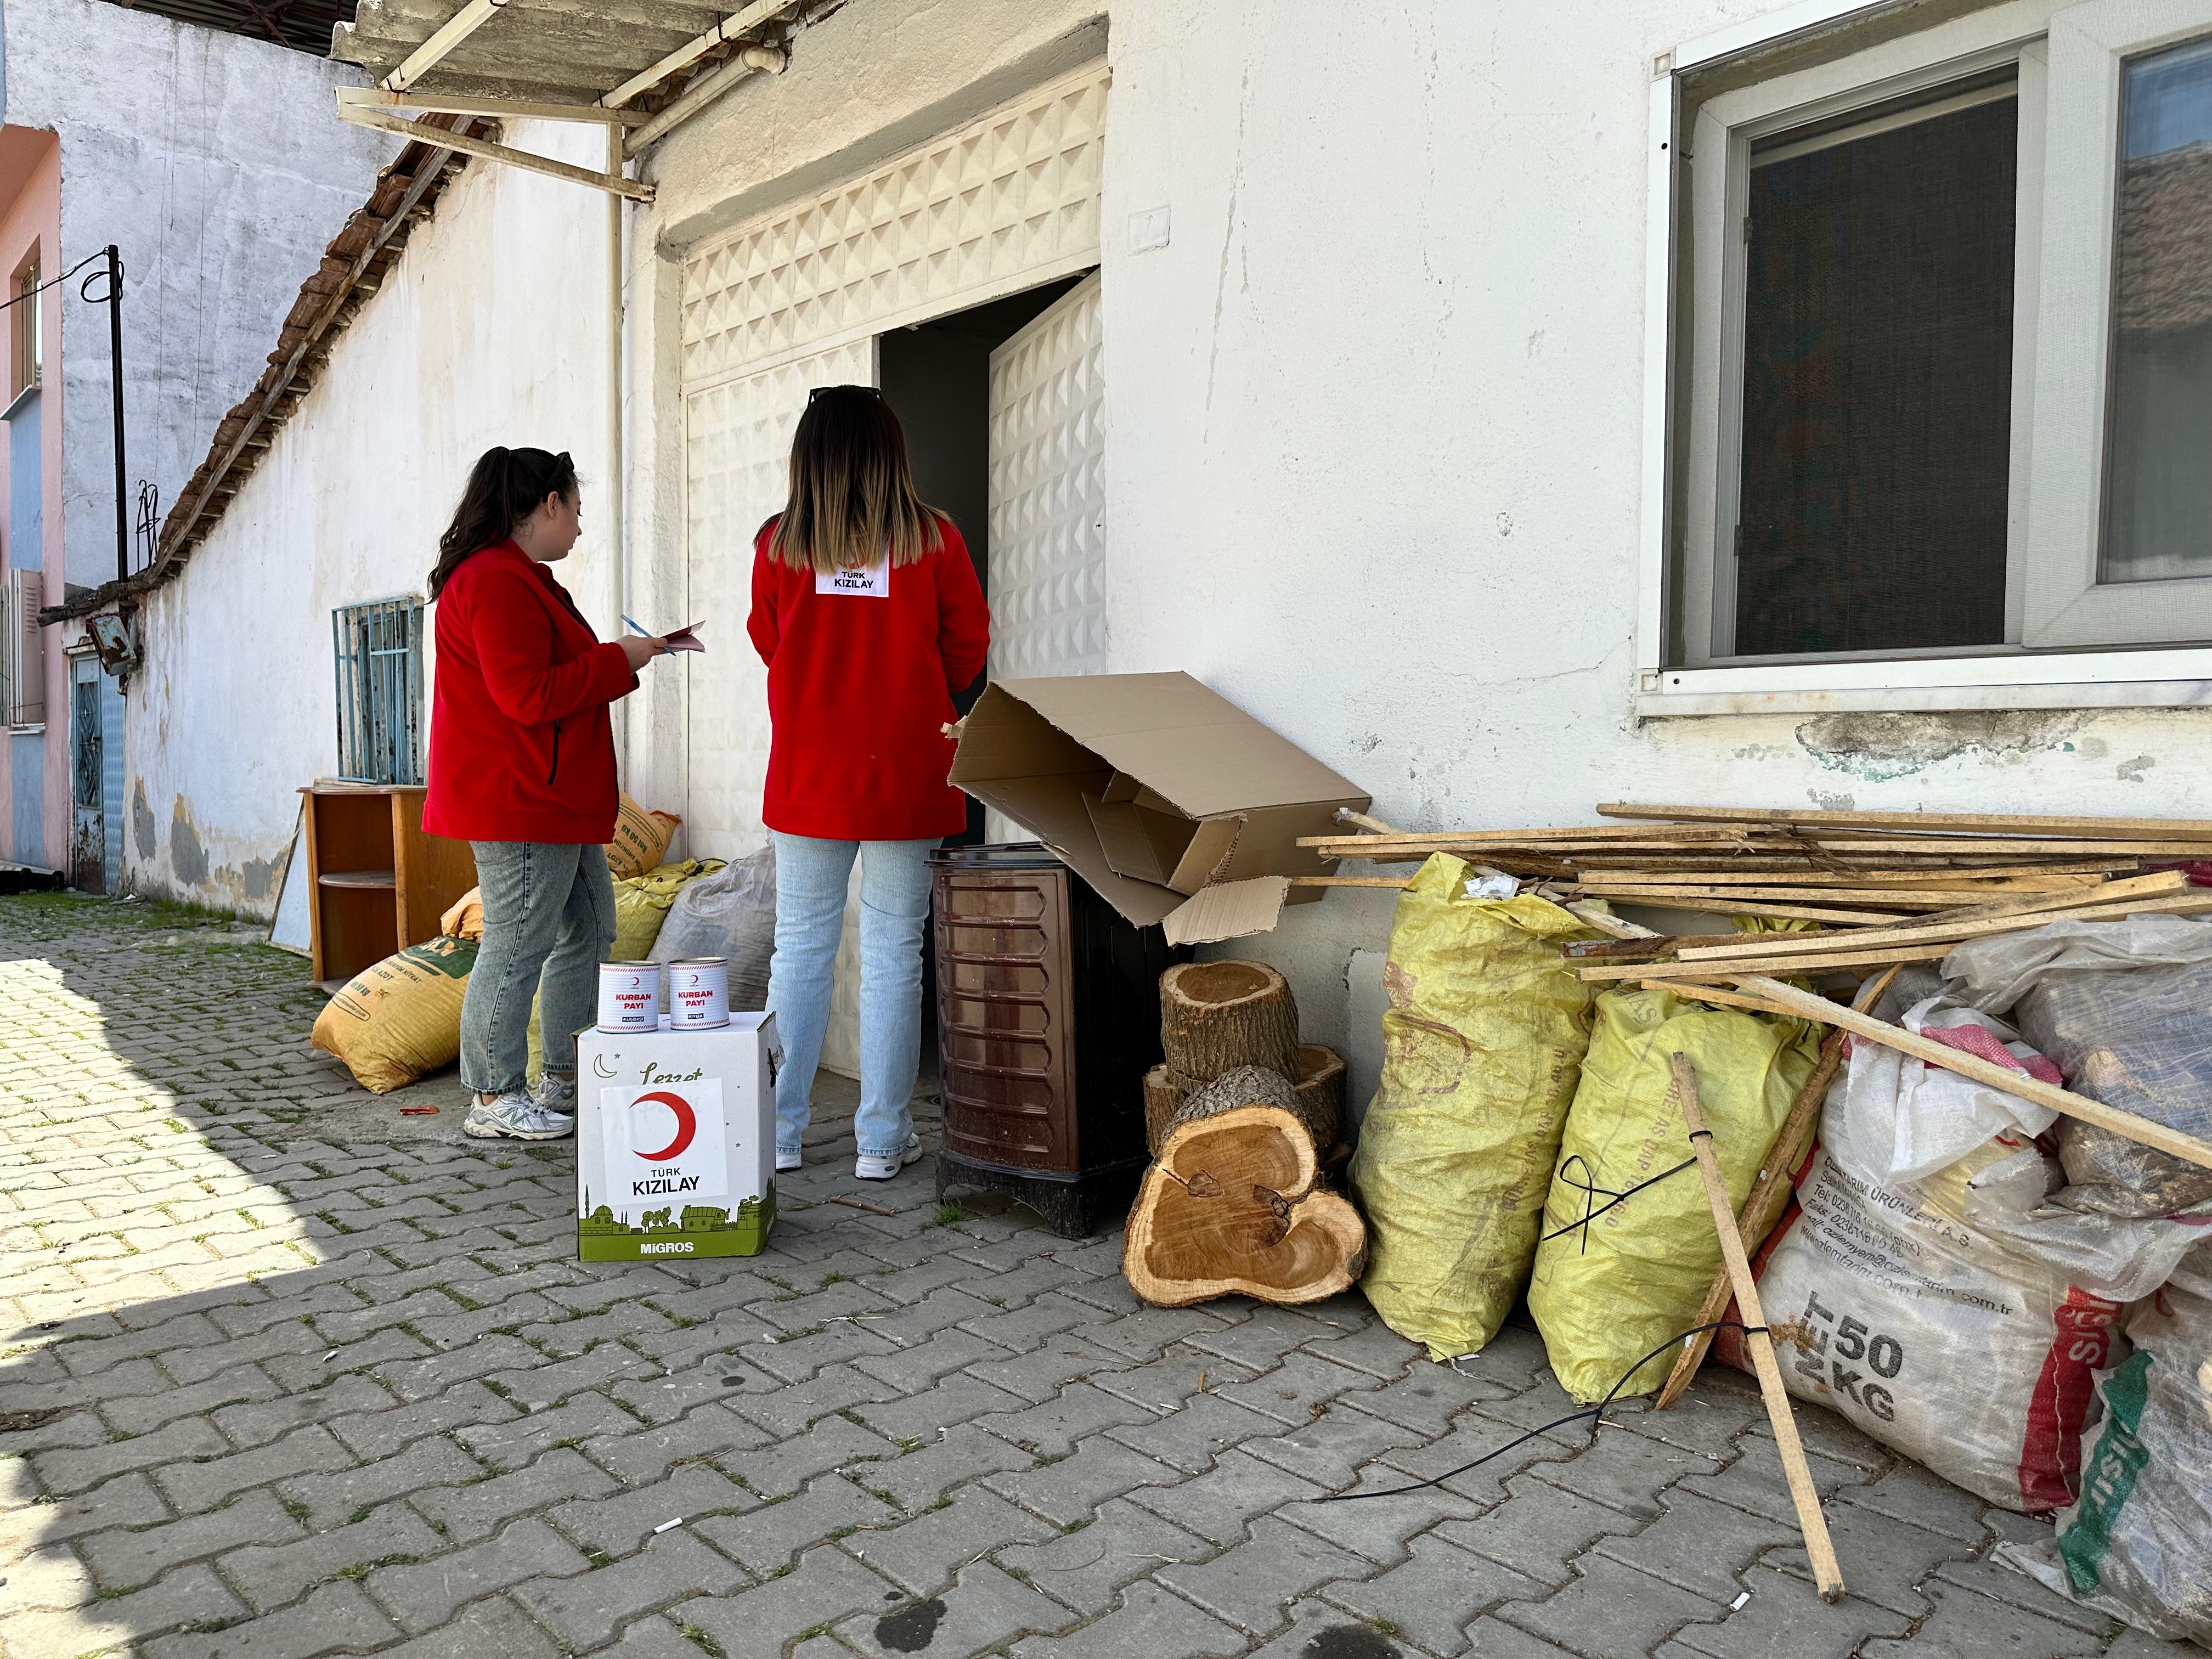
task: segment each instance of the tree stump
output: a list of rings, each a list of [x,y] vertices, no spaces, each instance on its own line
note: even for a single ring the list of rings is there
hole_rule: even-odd
[[[1317,1301],[1350,1288],[1364,1270],[1367,1249],[1364,1225],[1347,1200],[1316,1185],[1319,1171],[1312,1140],[1295,1115],[1278,1106],[1241,1105],[1175,1124],[1139,1189],[1126,1234],[1123,1269],[1132,1290],[1154,1306],[1182,1306],[1237,1292],[1283,1305]]]
[[[1262,964],[1238,960],[1180,964],[1168,969],[1161,978],[1162,1038],[1167,1066],[1195,1085],[1211,1082],[1241,1066],[1261,1066],[1292,1078],[1297,1074],[1297,1015],[1288,984],[1279,972]]]
[[[1156,1157],[1170,1124],[1190,1090],[1186,1080],[1178,1079],[1170,1067],[1164,1064],[1151,1067],[1143,1079],[1147,1149]]]
[[[1298,1050],[1299,1068],[1296,1077],[1297,1114],[1312,1133],[1316,1148],[1326,1152],[1337,1146],[1345,1128],[1344,1103],[1346,1072],[1346,1061],[1332,1050],[1321,1045],[1300,1044]]]

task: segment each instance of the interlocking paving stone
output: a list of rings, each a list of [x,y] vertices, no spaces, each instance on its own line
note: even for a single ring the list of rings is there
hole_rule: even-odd
[[[1236,1628],[1206,1613],[1152,1583],[1133,1584],[1120,1605],[1095,1621],[1060,1638],[1030,1637],[1013,1648],[1014,1659],[1128,1659],[1131,1655],[1146,1659],[1230,1659],[1248,1650],[1248,1638]]]
[[[2118,1628],[1990,1560],[1996,1540],[2046,1536],[2046,1524],[1987,1509],[1814,1407],[1798,1413],[1855,1595],[1832,1610],[1814,1597],[1761,1408],[1749,1378],[1713,1367],[1673,1412],[1625,1401],[1593,1443],[1586,1422],[1551,1431],[1440,1487],[1346,1504],[1317,1500],[1435,1476],[1571,1410],[1524,1316],[1449,1365],[1390,1333],[1357,1296],[1287,1310],[1231,1298],[1182,1310],[1144,1307],[1119,1275],[1119,1237],[1062,1241],[1006,1200],[963,1196],[964,1220],[939,1227],[928,1163],[865,1191],[850,1178],[852,1085],[825,1078],[802,1172],[764,1255],[744,1261],[587,1265],[573,1260],[572,1147],[464,1142],[453,1118],[398,1120],[400,1102],[460,1103],[449,1073],[397,1100],[368,1096],[303,1040],[320,1005],[296,962],[227,927],[122,903],[0,900],[0,1242],[15,1270],[0,1291],[0,1409],[61,1412],[0,1436],[0,1620],[6,1659],[66,1659],[104,1647],[159,1659],[302,1659],[341,1650],[416,1659],[699,1659],[687,1625],[732,1659],[904,1651],[927,1626],[932,1659],[1010,1650],[1028,1658],[1415,1659],[1471,1651],[1489,1659],[1729,1659],[2057,1654],[2175,1659],[2184,1651]],[[936,1102],[916,1098],[926,1141]]]
[[[1364,1560],[1275,1517],[1262,1515],[1250,1524],[1248,1538],[1205,1563],[1164,1567],[1156,1576],[1159,1581],[1206,1610],[1257,1637],[1271,1633],[1284,1622],[1287,1606],[1317,1586],[1349,1576],[1364,1577],[1370,1569]]]
[[[1217,1546],[1125,1499],[1117,1498],[1100,1506],[1096,1518],[1071,1525],[1059,1538],[1033,1547],[1018,1545],[999,1551],[997,1559],[1010,1570],[1027,1572],[1033,1582],[1056,1599],[1090,1614],[1102,1613],[1113,1605],[1121,1589],[1156,1571],[1160,1565],[1202,1559],[1214,1553]]]

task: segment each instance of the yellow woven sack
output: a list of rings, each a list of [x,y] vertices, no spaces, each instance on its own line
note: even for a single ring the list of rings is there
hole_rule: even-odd
[[[1671,1091],[1671,1056],[1682,1052],[1696,1068],[1698,1096],[1734,1208],[1741,1209],[1784,1121],[1818,1060],[1819,1030],[1806,1022],[1701,1005],[1662,989],[1610,989],[1596,1000],[1595,1025],[1550,1188],[1528,1298],[1558,1380],[1579,1402],[1602,1400],[1635,1363],[1693,1323],[1722,1255],[1680,1103]],[[1620,1388],[1621,1398],[1651,1392],[1666,1380],[1675,1350],[1670,1346]],[[1613,1196],[1651,1182],[1614,1204]]]
[[[658,811],[647,811],[624,792],[619,793],[618,817],[613,837],[604,850],[611,874],[618,880],[646,876],[661,864],[674,831],[683,823],[680,817]]]
[[[646,961],[676,897],[689,882],[725,867],[726,860],[691,860],[657,866],[643,875],[614,881],[617,931],[608,959],[617,962]],[[534,997],[528,1036],[527,1077],[534,1085],[542,1073],[543,1043],[538,998]]]
[[[1383,1016],[1384,1058],[1379,1086],[1362,1126],[1350,1176],[1370,1229],[1370,1256],[1361,1288],[1389,1327],[1442,1360],[1480,1349],[1494,1334],[1525,1284],[1561,1132],[1589,1038],[1593,991],[1559,954],[1563,943],[1599,936],[1570,912],[1533,895],[1491,901],[1465,897],[1468,865],[1440,854],[1424,865],[1395,908],[1385,984],[1391,1005]]]
[[[313,1048],[341,1059],[362,1086],[379,1094],[404,1087],[427,1073],[452,1063],[459,1054],[461,1005],[479,946],[475,943],[444,936],[404,949],[363,971],[333,996],[317,1018],[311,1038]]]

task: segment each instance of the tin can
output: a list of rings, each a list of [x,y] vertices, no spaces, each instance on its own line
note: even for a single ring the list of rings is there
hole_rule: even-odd
[[[598,1030],[611,1033],[652,1031],[659,1024],[660,964],[647,963],[601,963],[599,968]]]
[[[728,1024],[727,963],[724,958],[702,958],[673,962],[665,964],[669,981],[669,1008],[672,1029],[682,1030],[720,1027]]]

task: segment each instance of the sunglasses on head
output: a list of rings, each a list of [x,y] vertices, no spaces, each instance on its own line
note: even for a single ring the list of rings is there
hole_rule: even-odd
[[[882,396],[879,387],[862,385],[848,385],[834,386],[816,386],[810,390],[808,400],[810,405],[823,395],[832,392],[856,392],[878,398]]]

